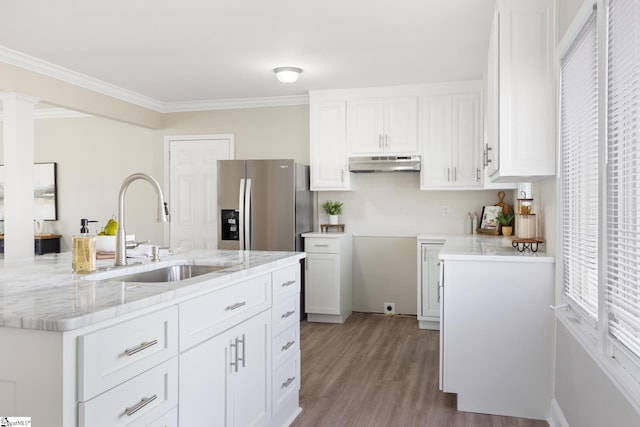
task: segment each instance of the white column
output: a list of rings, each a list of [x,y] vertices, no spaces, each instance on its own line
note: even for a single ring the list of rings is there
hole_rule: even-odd
[[[33,199],[34,178],[33,174],[34,152],[33,110],[39,99],[15,93],[0,93],[0,99],[3,105],[4,167],[4,240],[5,260],[34,256],[34,228]]]

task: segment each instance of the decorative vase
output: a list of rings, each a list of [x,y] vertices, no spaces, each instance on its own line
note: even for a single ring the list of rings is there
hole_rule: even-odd
[[[508,236],[512,235],[512,226],[502,226],[502,232],[503,236]]]
[[[339,223],[339,216],[337,215],[329,215],[329,224],[331,225],[335,225]]]

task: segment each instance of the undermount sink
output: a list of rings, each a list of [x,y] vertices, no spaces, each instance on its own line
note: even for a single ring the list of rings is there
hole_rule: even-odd
[[[228,266],[196,265],[191,264],[183,264],[179,265],[173,265],[149,271],[147,271],[109,278],[108,281],[131,282],[160,283],[175,282],[218,271],[230,267]]]

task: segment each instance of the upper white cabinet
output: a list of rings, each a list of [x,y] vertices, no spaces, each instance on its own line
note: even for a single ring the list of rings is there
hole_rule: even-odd
[[[311,92],[310,97],[310,157],[311,191],[325,191],[350,190],[350,182],[348,168],[348,158],[346,144],[346,100],[339,99],[326,101],[316,99]]]
[[[354,156],[367,155],[378,155],[382,153],[389,155],[401,155],[416,154],[418,150],[417,131],[417,96],[397,96],[399,97],[355,99],[348,102],[347,113],[347,134],[349,154]]]
[[[421,190],[439,189],[473,189],[482,187],[481,141],[482,137],[481,85],[474,83],[467,92],[422,97],[420,103],[420,139],[422,151]]]
[[[488,55],[487,120],[487,136],[484,155],[489,177],[493,181],[510,182],[521,181],[526,178],[555,175],[555,116],[553,54],[554,29],[553,2],[549,0],[498,0],[492,28]]]

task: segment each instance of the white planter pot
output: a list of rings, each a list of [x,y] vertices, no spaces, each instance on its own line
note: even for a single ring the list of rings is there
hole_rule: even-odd
[[[329,215],[329,224],[334,225],[339,223],[339,216],[337,215]]]

